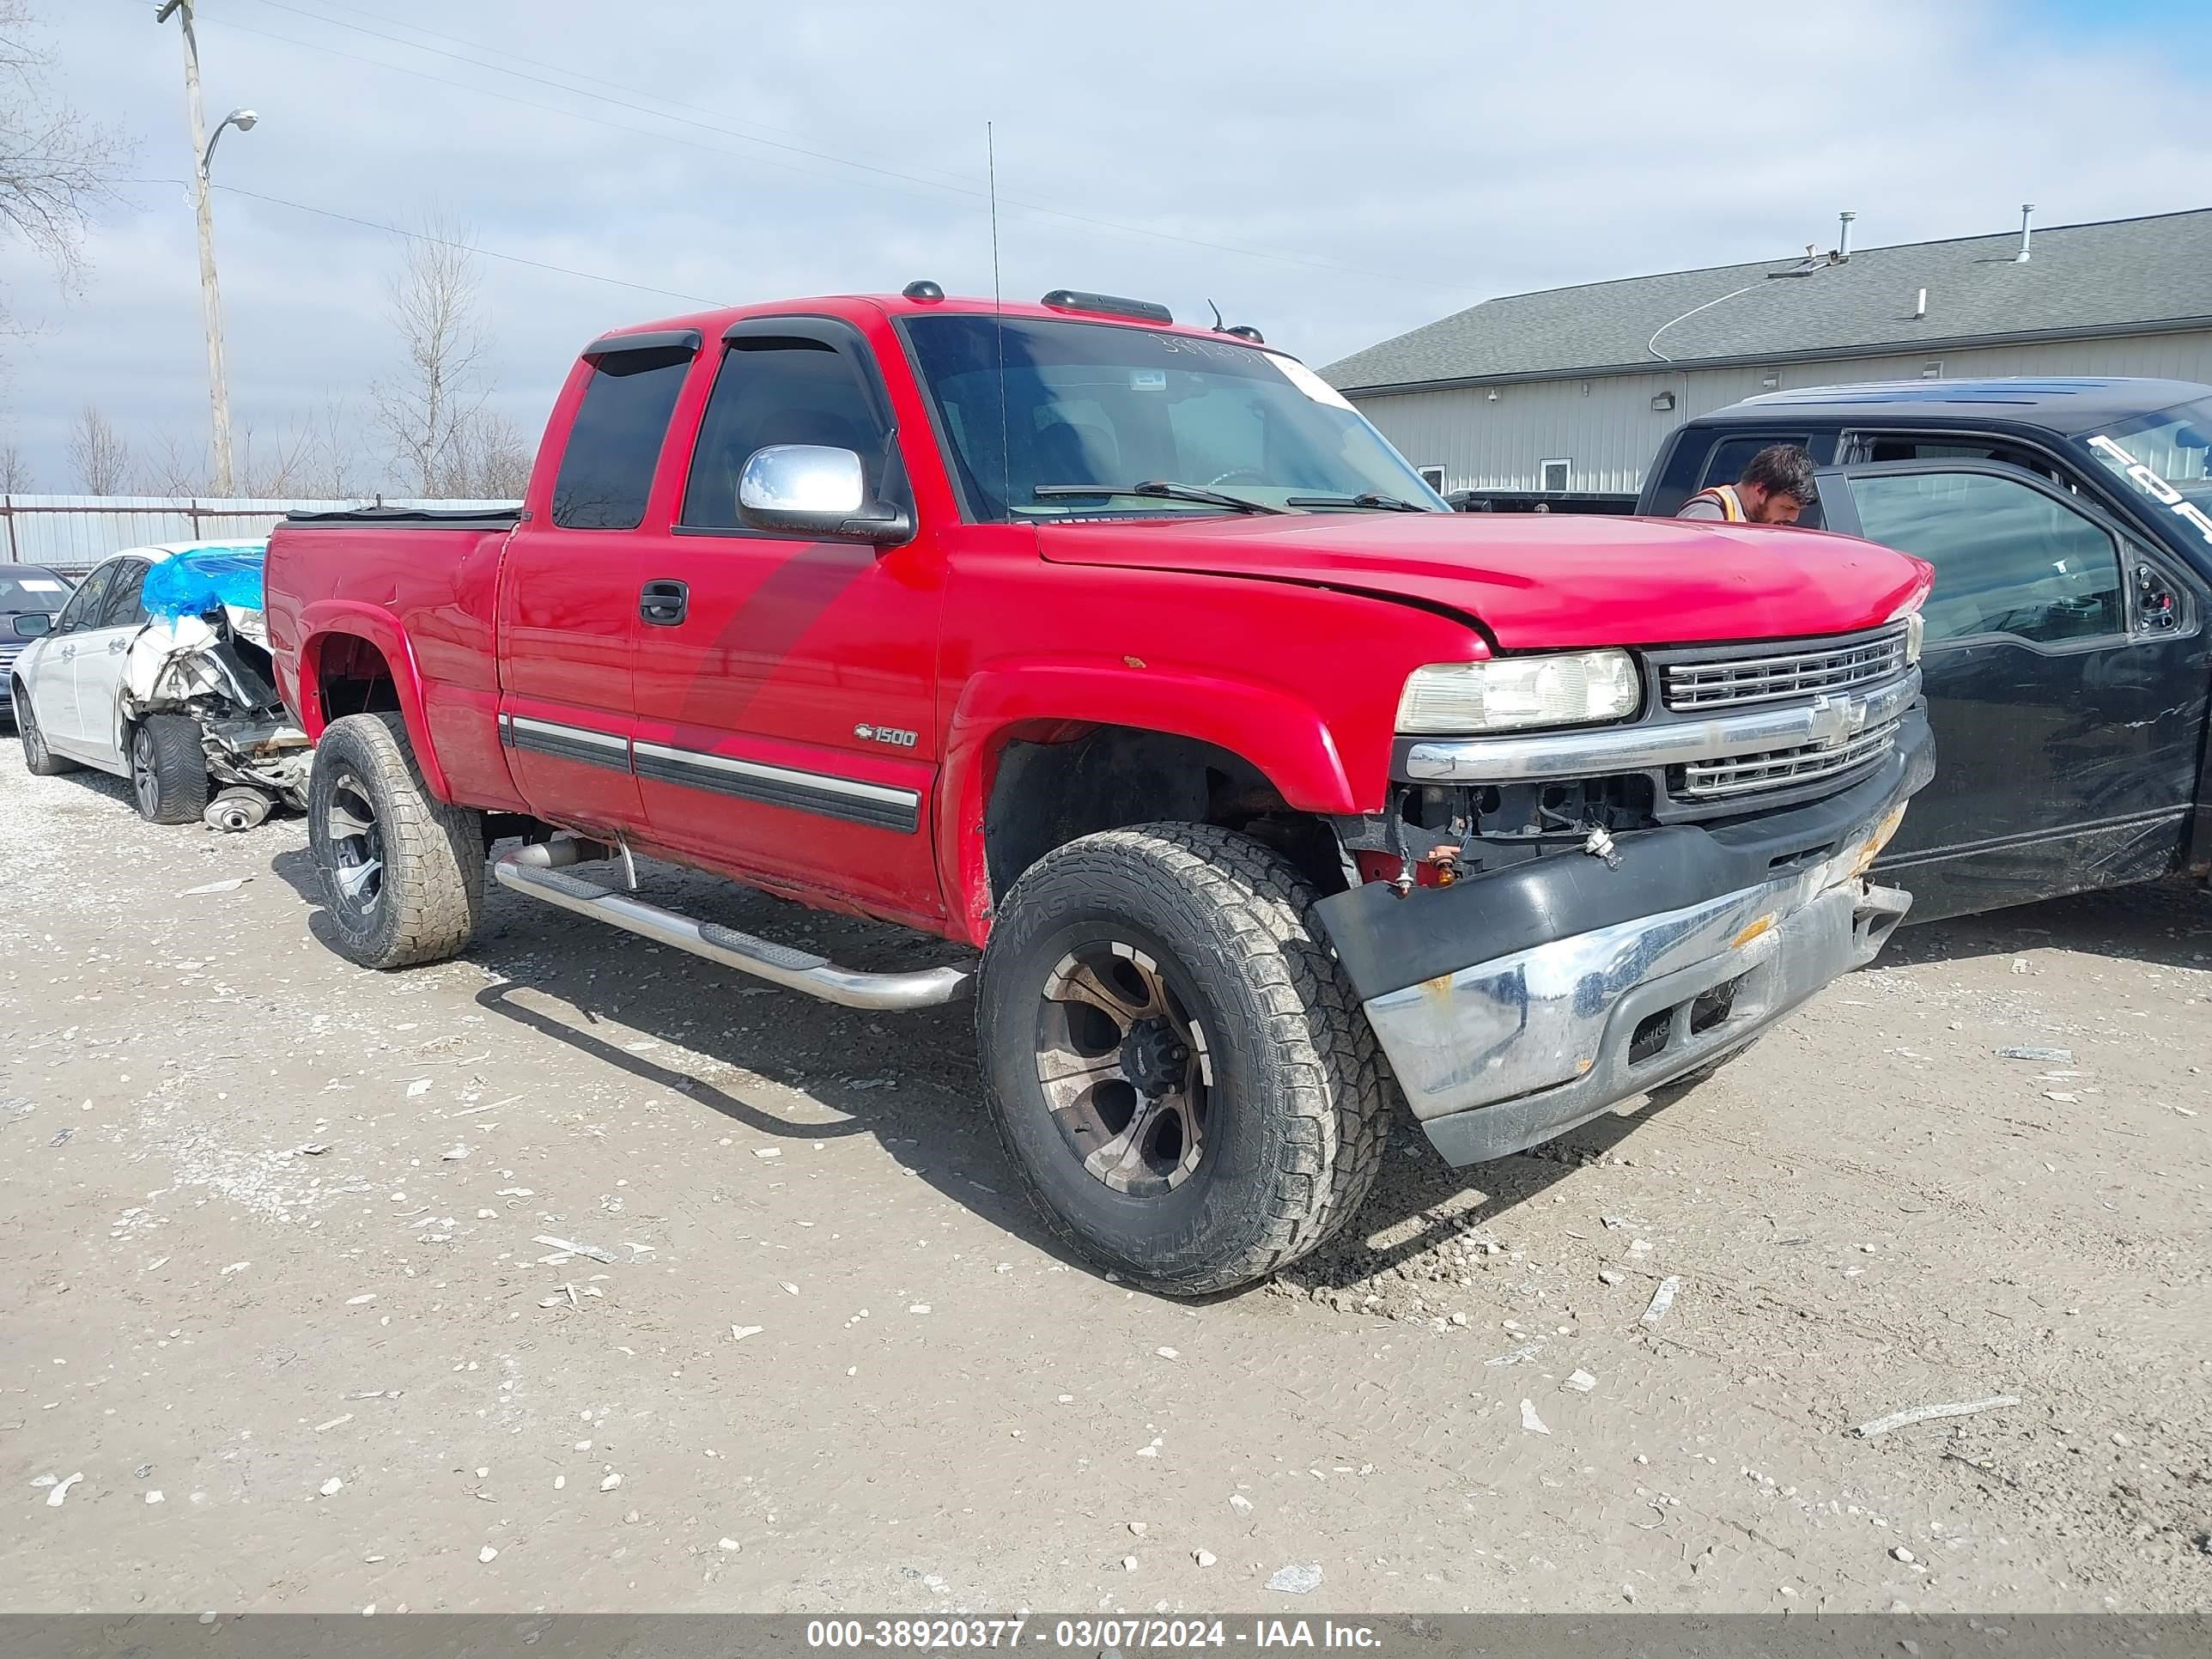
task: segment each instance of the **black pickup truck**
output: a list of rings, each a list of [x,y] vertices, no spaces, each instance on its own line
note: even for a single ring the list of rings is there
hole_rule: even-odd
[[[1880,867],[1914,895],[1916,921],[2212,868],[2212,778],[2208,778],[2208,705],[2212,697],[2212,386],[2172,380],[2089,378],[1923,381],[1784,391],[1696,417],[1669,437],[1648,474],[1638,511],[1668,516],[1702,487],[1735,481],[1753,453],[1774,442],[1802,445],[1818,465],[1819,497],[1800,524],[1857,535],[1928,559],[1938,577],[1924,613],[1923,678],[1940,763]],[[1802,695],[1807,686],[1776,684],[1773,696]]]

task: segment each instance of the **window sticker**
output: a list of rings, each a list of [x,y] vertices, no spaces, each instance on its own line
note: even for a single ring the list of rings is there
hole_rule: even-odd
[[[2099,433],[2087,440],[2088,446],[2106,455],[2127,478],[2159,503],[2191,525],[2208,544],[2212,544],[2212,518],[2184,497],[2181,493],[2111,437]]]

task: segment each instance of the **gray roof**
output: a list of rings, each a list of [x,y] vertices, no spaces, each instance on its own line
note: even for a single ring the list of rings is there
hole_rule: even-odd
[[[2020,233],[1853,250],[1847,259],[1796,277],[1774,276],[1802,263],[1792,258],[1638,277],[1494,299],[1349,356],[1322,371],[1339,388],[1358,390],[1739,361],[1788,360],[2062,334],[2136,331],[2151,325],[2212,322],[2212,208],[2182,213],[2034,230],[2030,263],[2014,263]],[[1917,292],[1928,289],[1926,318],[1914,319]]]

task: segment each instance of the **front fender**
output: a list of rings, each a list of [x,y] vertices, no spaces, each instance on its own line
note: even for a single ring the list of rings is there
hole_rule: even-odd
[[[330,640],[339,637],[358,638],[377,649],[390,672],[415,758],[430,792],[441,800],[453,800],[430,735],[425,713],[422,677],[410,641],[394,617],[377,606],[357,601],[330,599],[308,605],[300,617],[302,641],[298,654],[298,715],[301,727],[312,739],[319,740],[325,726],[321,699],[320,663]]]
[[[957,917],[965,920],[971,942],[981,945],[989,930],[991,897],[981,827],[999,754],[1012,732],[1054,725],[1125,726],[1205,742],[1243,758],[1265,776],[1294,810],[1325,815],[1348,815],[1362,810],[1333,733],[1321,712],[1283,690],[1245,681],[1173,670],[1155,670],[1117,659],[1055,660],[1006,663],[977,672],[966,682],[951,719],[936,807],[936,847],[939,878]]]

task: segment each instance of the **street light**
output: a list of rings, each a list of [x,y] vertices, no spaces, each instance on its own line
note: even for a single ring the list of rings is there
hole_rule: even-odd
[[[213,153],[225,129],[235,125],[241,132],[252,131],[259,118],[256,112],[247,109],[236,109],[230,112],[218,126],[208,141],[202,155],[199,172],[203,178],[207,177]]]
[[[235,125],[241,131],[250,130],[259,118],[253,110],[234,109],[217,127],[212,137],[204,137],[204,123],[197,45],[193,27],[194,0],[165,0],[155,15],[156,23],[164,23],[173,15],[179,18],[184,49],[189,133],[198,164],[192,182],[209,363],[215,491],[218,496],[229,496],[233,489],[233,459],[222,317],[214,251],[211,191],[208,172],[215,147],[224,129]]]

